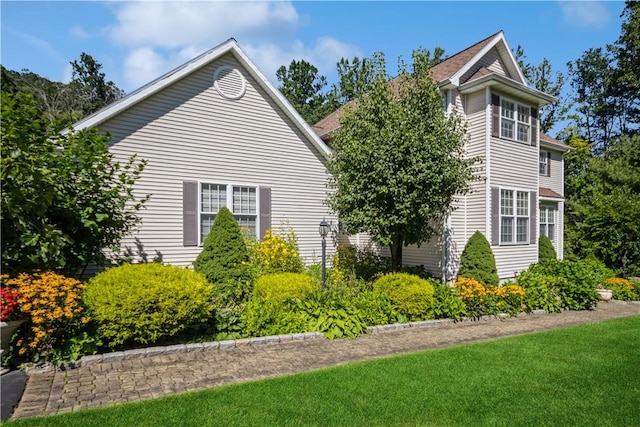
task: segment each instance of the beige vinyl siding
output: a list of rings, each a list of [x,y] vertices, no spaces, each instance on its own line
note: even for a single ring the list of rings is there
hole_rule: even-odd
[[[324,217],[336,224],[323,202],[325,198],[327,173],[320,153],[273,102],[269,96],[230,53],[101,124],[100,129],[114,134],[110,149],[121,161],[133,154],[149,162],[135,189],[137,196],[152,195],[141,215],[143,222],[137,234],[123,241],[123,246],[135,249],[138,241],[151,258],[157,250],[167,264],[189,265],[202,248],[183,246],[182,205],[182,181],[191,181],[271,187],[271,226],[288,225],[296,231],[301,254],[309,262],[318,261],[321,249],[321,240],[318,234],[318,224]],[[246,95],[238,100],[224,99],[213,86],[213,73],[222,64],[238,67],[247,81]]]
[[[524,143],[492,137],[490,152],[491,166],[490,187],[504,187],[538,193],[539,161],[538,145],[534,146]],[[519,272],[528,268],[530,264],[537,262],[538,252],[537,243],[538,227],[538,218],[537,213],[535,218],[530,217],[530,221],[536,221],[536,235],[533,243],[525,244],[492,246],[500,279],[512,278]],[[536,213],[539,207],[535,206]]]
[[[495,47],[490,50],[468,71],[460,77],[460,82],[466,82],[471,76],[477,72],[479,68],[484,67],[502,76],[506,76],[505,67],[496,48]]]
[[[550,169],[550,176],[542,175],[539,176],[540,187],[548,188],[562,195],[564,194],[564,171],[563,154],[560,152],[554,151],[545,147],[541,147],[540,150],[552,153],[551,154],[550,163],[549,165]]]

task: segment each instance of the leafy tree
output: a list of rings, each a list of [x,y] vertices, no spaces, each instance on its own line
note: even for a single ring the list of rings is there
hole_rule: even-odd
[[[581,173],[568,180],[567,208],[567,248],[570,254],[582,258],[592,253],[610,268],[621,270],[624,266],[634,274],[640,273],[640,223],[636,218],[640,218],[640,135],[619,137],[601,156],[590,156],[580,160],[587,164]]]
[[[337,108],[336,102],[330,97],[322,92],[327,84],[326,77],[318,74],[318,69],[307,61],[303,60],[298,61],[292,60],[289,67],[281,66],[276,72],[276,76],[280,84],[279,89],[300,115],[309,123],[315,123]]]
[[[372,59],[364,58],[361,59],[356,56],[351,61],[342,57],[336,65],[339,80],[338,84],[333,84],[332,91],[338,103],[342,105],[360,96],[370,88],[374,78],[374,71]]]
[[[133,192],[133,186],[147,164],[133,156],[123,164],[114,161],[107,147],[110,137],[93,130],[73,132],[63,135],[46,128],[39,115],[32,95],[20,92],[13,94],[5,92],[2,96],[2,145],[1,149],[2,211],[2,270],[8,273],[27,272],[35,270],[58,270],[70,275],[78,275],[81,268],[91,263],[102,264],[107,261],[102,249],[109,248],[117,250],[120,240],[132,231],[139,222],[137,213],[147,199],[137,200]]]
[[[612,48],[616,55],[617,61],[617,77],[618,95],[622,97],[621,101],[626,103],[625,116],[622,133],[632,129],[637,132],[640,124],[640,76],[638,70],[640,70],[640,3],[637,1],[631,1],[627,0],[621,16],[624,20],[621,26],[621,34]]]
[[[204,241],[203,248],[193,264],[194,270],[205,275],[212,284],[220,284],[228,282],[245,282],[251,279],[249,267],[249,255],[243,235],[237,222],[228,208],[224,207],[220,209],[216,216],[210,232]]]
[[[539,262],[542,263],[548,262],[553,260],[557,260],[557,255],[552,243],[550,239],[546,235],[541,235],[538,241]]]
[[[495,258],[490,245],[486,238],[480,231],[476,231],[471,237],[467,243],[461,255],[460,264],[460,268],[458,272],[458,276],[476,279],[487,285],[493,285],[495,286],[499,284],[499,278]]]
[[[556,97],[557,101],[541,108],[540,117],[540,130],[545,133],[548,133],[556,123],[565,119],[569,110],[570,106],[567,99],[562,95],[562,91],[566,78],[564,74],[560,72],[553,74],[551,65],[547,58],[544,58],[542,62],[536,66],[525,62],[526,56],[521,46],[518,44],[515,54],[516,60],[521,69],[526,80],[538,90]]]
[[[575,92],[574,99],[578,116],[577,128],[583,129],[585,138],[595,143],[594,148],[598,150],[606,149],[610,141],[616,134],[620,126],[620,105],[622,101],[616,95],[617,91],[616,82],[615,59],[610,49],[592,48],[583,53],[582,57],[567,64],[571,78],[571,86]]]
[[[454,195],[467,194],[472,176],[471,165],[475,159],[464,159],[463,148],[466,132],[460,118],[454,114],[446,116],[437,84],[430,77],[429,71],[433,58],[427,50],[415,50],[413,54],[413,65],[410,73],[403,63],[399,62],[400,74],[395,80],[393,89],[389,82],[383,53],[375,54],[373,62],[374,78],[370,89],[357,99],[353,108],[347,108],[333,143],[335,152],[328,165],[331,176],[329,185],[333,189],[326,202],[339,215],[353,233],[368,232],[378,244],[390,246],[393,270],[398,271],[402,264],[402,246],[427,242],[440,228],[445,215],[451,211]]]
[[[101,72],[102,64],[98,63],[92,56],[82,51],[79,62],[75,60],[71,62],[73,70],[71,86],[75,87],[83,116],[91,114],[124,96],[124,92],[117,87],[113,81],[106,81],[105,73]]]

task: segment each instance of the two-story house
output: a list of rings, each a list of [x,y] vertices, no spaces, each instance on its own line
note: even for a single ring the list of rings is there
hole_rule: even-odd
[[[538,260],[538,237],[542,234],[549,236],[561,258],[563,250],[563,155],[569,150],[567,145],[539,132],[539,108],[556,100],[552,96],[529,87],[501,31],[438,63],[431,69],[432,77],[438,82],[448,111],[457,110],[467,122],[468,130],[467,155],[481,158],[478,180],[472,183],[472,192],[458,198],[442,229],[442,233],[427,244],[405,248],[403,256],[405,264],[422,265],[431,273],[446,280],[454,278],[459,268],[459,259],[466,242],[477,229],[490,241],[501,279],[511,278]],[[321,138],[329,143],[339,126],[344,109],[340,109],[317,123],[313,128]],[[365,236],[349,236],[350,243],[361,244],[369,241]]]

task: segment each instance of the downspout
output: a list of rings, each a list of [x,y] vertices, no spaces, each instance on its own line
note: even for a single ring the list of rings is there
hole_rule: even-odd
[[[449,212],[445,219],[445,224],[442,231],[443,242],[442,243],[442,253],[441,257],[442,261],[441,272],[441,279],[443,283],[447,283],[448,277],[449,253],[450,248],[449,245],[449,232],[451,224],[451,212]],[[452,108],[452,96],[451,89],[448,89],[446,93],[446,115],[450,116]]]

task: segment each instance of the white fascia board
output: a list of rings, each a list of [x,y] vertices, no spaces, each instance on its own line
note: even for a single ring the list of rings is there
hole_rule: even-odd
[[[561,152],[564,154],[566,154],[576,149],[572,147],[565,145],[559,145],[555,143],[548,142],[541,139],[540,140],[540,147]]]
[[[460,69],[449,79],[456,85],[460,85],[460,78],[485,55],[493,48],[501,42],[503,43],[504,47],[508,54],[507,60],[505,64],[511,72],[516,72],[522,84],[526,85],[527,83],[522,72],[515,59],[507,43],[503,33],[501,30],[500,33],[496,35],[492,41],[490,42]]]
[[[492,41],[490,42],[453,75],[448,79],[457,86],[461,85],[460,84],[460,78],[478,61],[494,47],[500,39],[504,39],[502,31],[496,35]]]
[[[309,139],[326,159],[331,155],[331,150],[310,127],[306,122],[295,110],[282,94],[269,82],[242,50],[234,39],[229,40],[195,58],[191,61],[167,73],[132,93],[74,124],[72,128],[76,130],[80,130],[94,127],[147,98],[189,74],[205,66],[230,51],[276,102],[296,125]],[[65,129],[60,133],[64,134],[69,133],[69,129]]]
[[[191,61],[165,74],[117,101],[75,123],[72,128],[76,130],[80,130],[94,127],[147,98],[171,84],[223,55],[230,50],[237,48],[237,43],[233,38],[208,51]],[[68,133],[69,129],[65,129],[60,133],[64,134]]]
[[[556,202],[561,202],[565,200],[565,198],[560,198],[545,196],[540,196],[538,197],[539,201]]]

